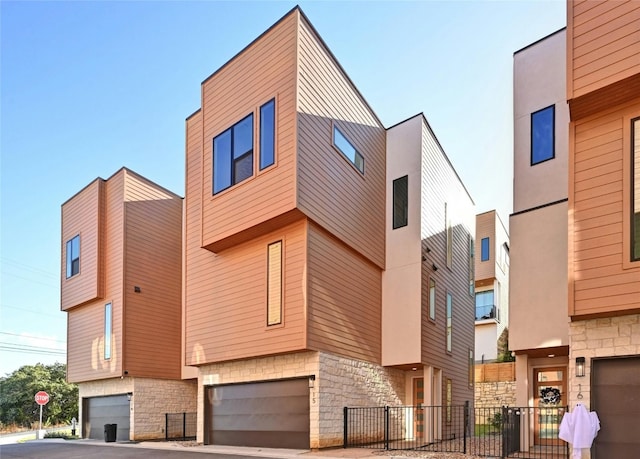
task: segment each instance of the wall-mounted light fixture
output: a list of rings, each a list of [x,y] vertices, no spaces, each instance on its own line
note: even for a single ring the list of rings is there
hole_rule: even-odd
[[[127,395],[127,398],[129,402],[131,401],[133,394],[132,392],[129,392],[125,395]]]
[[[422,262],[425,262],[427,260],[425,256],[423,254],[422,256]]]
[[[311,375],[309,375],[308,381],[308,385],[309,389],[313,389],[315,384],[315,375],[313,374]]]
[[[577,357],[575,361],[575,365],[576,377],[584,377],[585,375],[585,358],[583,357]]]
[[[437,265],[434,263],[433,262],[432,267],[433,271],[437,271],[438,269]]]
[[[141,293],[141,288],[138,286],[134,286],[134,292],[137,293]]]

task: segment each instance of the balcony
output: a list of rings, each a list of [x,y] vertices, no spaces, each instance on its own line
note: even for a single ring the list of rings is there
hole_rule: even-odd
[[[485,305],[481,306],[476,306],[475,311],[475,321],[490,319],[494,319],[499,320],[499,311],[495,305]]]

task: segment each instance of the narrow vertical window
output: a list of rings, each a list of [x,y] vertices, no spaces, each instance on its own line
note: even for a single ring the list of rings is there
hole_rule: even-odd
[[[275,99],[272,99],[260,108],[260,170],[264,169],[274,164],[275,160]]]
[[[490,239],[491,238],[487,237],[481,240],[481,261],[488,261],[490,257]]]
[[[555,106],[552,105],[531,114],[531,166],[551,159],[555,158],[555,150],[554,146],[555,140]]]
[[[66,277],[69,278],[79,273],[80,259],[80,237],[78,234],[66,243]]]
[[[429,317],[431,320],[435,320],[436,308],[436,283],[434,279],[430,278],[429,283]]]
[[[111,358],[112,348],[111,344],[112,334],[112,304],[108,302],[105,306],[104,325],[104,359],[107,360]]]
[[[632,159],[631,163],[632,169],[632,177],[631,198],[632,204],[631,241],[632,261],[640,260],[640,118],[636,118],[631,121],[631,141]]]
[[[451,269],[452,263],[453,252],[452,248],[453,240],[453,234],[451,222],[450,211],[448,207],[447,203],[445,203],[445,221],[446,243],[446,266]]]
[[[402,227],[407,226],[408,222],[408,176],[406,176],[393,180],[393,230]]]
[[[473,349],[469,349],[468,371],[468,382],[469,388],[472,388],[474,384],[475,375],[475,371],[474,366],[475,365],[474,358],[474,353]]]
[[[469,254],[468,263],[468,269],[469,291],[469,295],[473,297],[475,289],[475,240],[469,233],[468,238],[468,250]]]
[[[449,293],[447,293],[446,306],[446,348],[447,352],[452,352],[452,295]]]
[[[451,424],[452,420],[452,380],[448,378],[446,380],[446,422]]]
[[[267,326],[276,325],[282,323],[282,241],[272,243],[268,245],[268,263],[267,286]]]

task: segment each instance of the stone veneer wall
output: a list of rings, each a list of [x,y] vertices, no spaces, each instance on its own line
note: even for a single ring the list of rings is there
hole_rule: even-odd
[[[591,393],[591,358],[640,355],[640,313],[616,317],[575,321],[570,323],[569,331],[570,345],[569,372],[569,406],[573,406],[578,403],[583,403],[589,410]],[[585,357],[585,376],[579,378],[575,376],[575,357]],[[583,459],[590,459],[590,451],[583,451]],[[582,398],[577,398],[580,391]]]
[[[82,398],[125,394],[132,391],[130,427],[130,440],[138,440],[164,438],[165,418],[164,413],[171,412],[195,412],[197,387],[194,381],[182,381],[125,377],[79,383],[79,425],[82,426]]]
[[[132,440],[143,440],[165,438],[165,413],[196,413],[197,387],[196,381],[184,381],[135,378],[134,383],[132,403],[133,420],[131,424]]]
[[[499,382],[476,382],[474,386],[474,404],[475,408],[493,408],[505,406],[516,406],[516,381],[501,381]]]
[[[310,445],[312,449],[343,445],[343,406],[369,406],[400,405],[404,396],[405,379],[403,371],[384,368],[376,364],[344,358],[325,353],[305,352],[299,353],[229,362],[204,366],[200,367],[198,382],[198,442],[204,442],[204,387],[208,385],[264,381],[315,375],[314,389],[310,389]]]

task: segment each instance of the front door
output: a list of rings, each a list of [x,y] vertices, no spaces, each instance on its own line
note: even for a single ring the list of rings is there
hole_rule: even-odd
[[[534,434],[534,443],[537,445],[554,445],[562,443],[558,438],[559,427],[566,403],[566,367],[549,367],[549,368],[534,369],[534,423],[535,427]]]
[[[424,402],[424,378],[413,378],[413,395],[414,417],[414,438],[420,438],[424,437],[424,410],[423,406]]]

